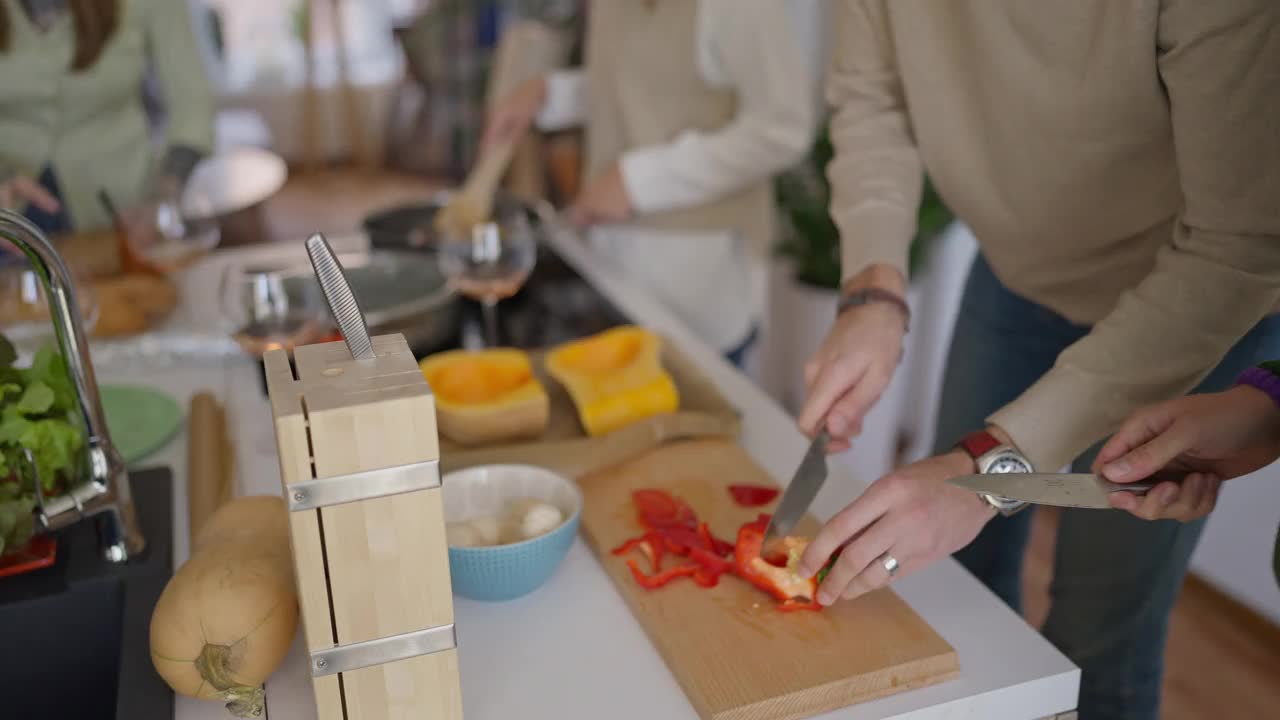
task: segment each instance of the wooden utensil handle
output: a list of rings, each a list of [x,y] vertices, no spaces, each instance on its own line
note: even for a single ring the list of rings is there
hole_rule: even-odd
[[[482,155],[465,184],[462,193],[476,199],[492,197],[504,174],[520,138],[515,137],[496,142]]]
[[[229,463],[224,412],[210,393],[200,392],[191,398],[188,425],[188,497],[189,531],[193,541],[210,516],[229,497]]]

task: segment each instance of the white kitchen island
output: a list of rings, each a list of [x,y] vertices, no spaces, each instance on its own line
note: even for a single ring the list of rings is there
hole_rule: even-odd
[[[488,604],[457,598],[455,604],[465,715],[472,720],[562,720],[568,718],[591,720],[694,720],[696,716],[686,697],[586,545],[579,538],[550,582],[530,595],[507,603]],[[895,590],[957,650],[962,668],[958,680],[869,702],[820,716],[824,720],[936,719],[1029,720],[1052,717],[1075,708],[1080,670],[956,563],[949,559],[894,584]],[[665,334],[696,362],[744,414],[741,443],[764,469],[785,484],[808,445],[782,408],[691,333],[645,293],[635,290],[579,243],[576,234],[561,231],[550,238],[557,252],[632,320]],[[224,402],[237,451],[238,491],[242,493],[280,493],[271,416],[254,361],[229,355],[154,365],[107,354],[97,369],[101,382],[147,384],[172,393],[183,405],[194,392],[210,390]],[[220,253],[190,271],[182,307],[172,322],[186,330],[212,331],[218,267],[234,254],[295,252],[304,259],[301,240],[292,248],[273,247]],[[266,686],[270,720],[314,720],[315,713],[300,632],[290,657]],[[169,465],[175,474],[175,564],[186,559],[186,436],[180,436],[143,466]],[[847,477],[834,462],[832,475],[813,506],[813,513],[823,520],[855,498],[872,478]],[[222,720],[228,716],[220,704],[177,697],[175,720]],[[337,250],[362,246],[364,237],[329,238]]]

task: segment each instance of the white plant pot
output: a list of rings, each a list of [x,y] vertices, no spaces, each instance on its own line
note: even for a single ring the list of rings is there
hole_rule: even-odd
[[[770,299],[769,340],[764,346],[767,350],[763,361],[765,389],[793,415],[798,415],[805,398],[804,365],[820,347],[832,325],[837,297],[836,291],[809,286],[797,282],[787,268],[781,267],[774,270],[787,273],[780,277],[775,275]],[[836,461],[846,463],[851,474],[870,482],[894,468],[902,407],[911,379],[900,371],[864,420],[863,431],[850,450],[836,457]],[[917,293],[913,288],[908,294],[908,302],[913,304]]]

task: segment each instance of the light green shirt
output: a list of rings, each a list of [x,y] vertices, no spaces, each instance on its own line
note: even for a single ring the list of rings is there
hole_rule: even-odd
[[[71,222],[80,232],[108,227],[111,221],[98,199],[98,191],[105,188],[120,209],[140,201],[154,163],[167,146],[181,145],[205,152],[212,151],[215,101],[199,52],[187,0],[122,0],[120,23],[94,65],[79,73],[69,70],[76,38],[69,12],[44,33],[33,25],[17,0],[0,0],[10,20],[10,50],[0,55],[0,167],[37,177],[46,166],[53,166]],[[148,65],[153,65],[168,122],[158,146],[152,142],[141,89]]]

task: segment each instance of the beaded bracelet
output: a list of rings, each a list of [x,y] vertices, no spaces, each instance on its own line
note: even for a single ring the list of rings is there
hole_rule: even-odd
[[[895,293],[879,288],[869,287],[853,291],[839,299],[836,310],[837,317],[849,308],[874,302],[883,302],[895,306],[904,317],[904,323],[909,330],[911,315],[911,311],[909,306],[903,298]]]
[[[1247,369],[1237,378],[1236,385],[1243,385],[1255,388],[1267,394],[1276,404],[1280,407],[1280,361],[1268,361]]]

